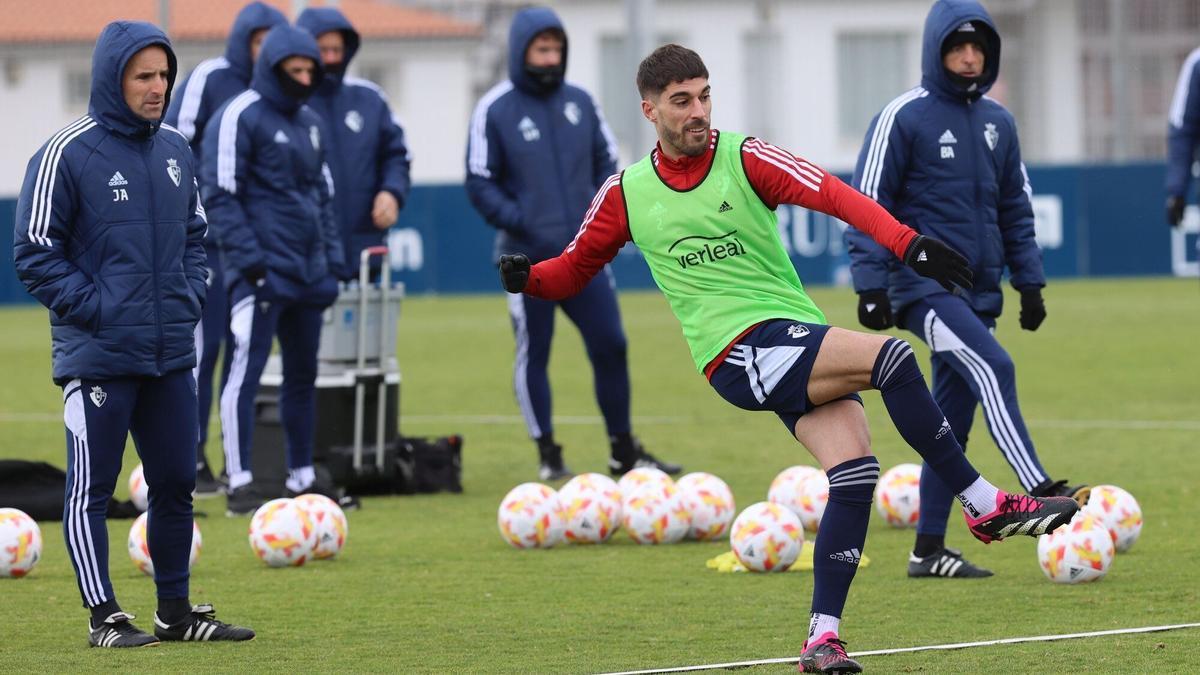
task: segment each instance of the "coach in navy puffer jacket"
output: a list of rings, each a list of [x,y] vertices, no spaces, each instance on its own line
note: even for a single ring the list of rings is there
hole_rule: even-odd
[[[1021,161],[1015,120],[999,102],[984,96],[997,79],[1000,62],[1000,38],[989,15],[978,2],[941,0],[929,11],[924,30],[921,85],[896,98],[872,121],[855,169],[853,186],[877,201],[902,222],[953,247],[968,258],[974,273],[974,288],[959,291],[976,313],[997,317],[1002,311],[1001,275],[1006,265],[1016,289],[1038,289],[1045,285],[1041,253],[1036,243],[1030,190]],[[849,227],[844,234],[851,254],[854,287],[857,292],[888,289],[897,315],[917,299],[944,291],[936,282],[920,277],[861,232]],[[942,46],[951,33],[966,22],[976,22],[986,36],[986,70],[970,88],[955,83],[942,64]]]
[[[195,366],[193,331],[206,296],[205,220],[198,200],[192,154],[185,138],[172,128],[137,116],[125,102],[121,84],[124,66],[136,52],[155,43],[165,45],[173,84],[177,63],[164,34],[147,23],[116,22],[100,36],[93,57],[89,113],[59,132],[31,158],[18,202],[14,242],[15,269],[31,294],[50,309],[54,381],[60,384],[77,377],[104,379],[128,376],[157,376]],[[172,91],[168,85],[164,110]]]

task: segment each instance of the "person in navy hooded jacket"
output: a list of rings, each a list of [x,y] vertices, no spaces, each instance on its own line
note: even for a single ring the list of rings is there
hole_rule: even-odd
[[[255,59],[267,32],[273,26],[287,23],[286,17],[277,9],[258,1],[248,4],[239,12],[230,31],[225,56],[204,60],[185,78],[177,96],[173,97],[164,121],[177,128],[188,140],[199,165],[204,129],[209,118],[224,102],[248,88]],[[199,347],[198,362],[196,370],[199,412],[199,430],[197,496],[216,494],[221,487],[208,464],[205,451],[213,391],[213,377],[221,343],[228,330],[228,306],[224,291],[224,275],[216,239],[211,233],[205,240],[210,272],[209,287],[217,290],[209,293],[203,317],[197,327],[196,343]],[[227,352],[222,383],[228,378],[229,356]]]
[[[993,335],[1002,306],[1001,276],[1006,267],[1021,299],[1020,326],[1034,332],[1047,316],[1041,290],[1045,284],[1040,248],[1036,244],[1030,187],[1020,153],[1015,122],[1008,110],[985,94],[998,79],[1001,39],[988,12],[975,0],[937,0],[930,9],[924,28],[921,84],[894,99],[872,120],[859,156],[853,180],[855,186],[919,232],[939,239],[969,258],[975,282],[971,289],[955,288],[953,292],[917,276],[891,254],[852,226],[846,230],[854,287],[859,296],[858,319],[866,327],[881,331],[897,324],[916,334],[931,348],[933,393],[960,444],[965,448],[976,408],[981,402],[990,433],[1027,492],[1035,496],[1073,496],[1084,504],[1090,489],[1051,480],[1038,457],[1018,405],[1013,361]],[[953,495],[931,471],[922,471],[916,545],[909,561],[909,576],[976,577],[992,575],[943,545]]]
[[[1183,219],[1188,194],[1192,180],[1192,169],[1200,143],[1200,47],[1190,53],[1185,60],[1178,77],[1168,114],[1168,149],[1166,186],[1167,190],[1166,221],[1173,227],[1178,227]]]
[[[589,92],[563,81],[567,57],[567,37],[559,17],[548,7],[531,7],[516,12],[509,35],[508,78],[483,95],[473,114],[468,137],[466,188],[470,202],[496,231],[495,256],[524,252],[533,263],[558,256],[572,241],[580,223],[587,227],[587,210],[596,191],[616,173],[616,142]],[[616,476],[640,466],[651,466],[674,474],[682,467],[652,457],[631,433],[627,348],[611,271],[606,268],[580,294],[558,303],[509,293],[508,306],[516,341],[514,390],[529,433],[538,446],[541,480],[558,480],[572,475],[563,460],[561,447],[554,440],[551,416],[551,393],[547,371],[556,307],[560,306],[582,335],[592,367],[595,392],[610,441],[609,470]]]
[[[217,233],[227,274],[233,354],[230,374],[221,394],[220,411],[229,482],[227,509],[230,516],[251,513],[268,498],[252,482],[251,453],[254,418],[253,402],[274,338],[279,339],[283,369],[280,408],[286,440],[289,475],[286,482],[289,495],[314,490],[313,447],[317,355],[323,310],[334,301],[344,257],[332,205],[334,187],[325,158],[325,133],[320,117],[303,105],[324,77],[318,50],[312,35],[293,26],[277,25],[268,32],[255,65],[250,89],[227,101],[208,121],[201,156],[203,197]]]
[[[67,449],[67,482],[63,522],[66,544],[85,606],[90,609],[89,645],[100,647],[152,646],[162,640],[247,640],[254,631],[216,621],[211,605],[189,605],[189,563],[193,526],[192,492],[196,476],[196,415],[194,330],[206,298],[205,215],[197,193],[194,162],[184,136],[161,122],[176,74],[176,58],[165,33],[149,23],[118,21],[105,26],[94,49],[88,114],[56,133],[30,160],[18,202],[14,238],[15,270],[31,294],[50,310],[53,380],[63,388]],[[148,540],[158,598],[154,636],[139,630],[117,602],[109,576],[106,513],[120,471],[126,438],[131,433],[149,486]]]
[[[360,47],[360,35],[340,11],[331,7],[305,9],[297,19],[297,26],[308,31],[316,38],[325,71],[324,79],[307,105],[321,115],[331,136],[326,140],[327,157],[336,188],[334,200],[346,255],[345,272],[357,278],[360,252],[365,248],[385,244],[388,229],[396,220],[409,192],[410,159],[403,130],[392,113],[382,89],[371,81],[345,75],[346,69]]]

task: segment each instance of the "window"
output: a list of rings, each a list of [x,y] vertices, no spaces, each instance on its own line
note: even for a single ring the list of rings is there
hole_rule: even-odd
[[[90,98],[90,70],[85,68],[71,68],[67,70],[64,82],[65,90],[63,99],[69,111],[82,107],[86,107]]]
[[[629,38],[624,35],[607,35],[600,38],[600,53],[602,68],[599,92],[594,92],[598,97],[598,103],[618,142],[621,164],[638,159],[649,150],[653,141],[652,132],[641,114],[635,79],[637,67],[642,57],[629,48]],[[673,42],[683,43],[679,36],[659,34],[654,47]]]
[[[765,139],[774,139],[780,136],[777,122],[781,119],[778,93],[781,80],[778,73],[778,65],[782,63],[781,48],[782,43],[779,33],[765,31],[748,33],[743,39],[745,95],[745,133]]]
[[[870,121],[886,103],[913,85],[908,73],[910,35],[899,32],[883,33],[842,33],[837,38],[838,124],[839,136],[845,141],[860,141],[868,128]]]

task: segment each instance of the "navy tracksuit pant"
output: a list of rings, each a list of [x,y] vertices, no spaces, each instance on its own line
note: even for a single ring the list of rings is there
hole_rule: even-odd
[[[232,489],[250,482],[255,395],[275,337],[279,340],[283,371],[283,381],[280,393],[280,411],[285,434],[288,465],[295,478],[299,469],[306,478],[288,486],[294,489],[310,486],[315,424],[315,386],[322,315],[327,299],[301,295],[297,298],[272,297],[267,301],[258,296],[245,280],[239,278],[229,291],[232,358],[229,374],[221,395],[220,409],[226,464]]]
[[[994,336],[995,318],[976,314],[964,300],[948,293],[940,293],[920,300],[907,308],[902,319],[904,327],[922,339],[931,349],[933,396],[950,424],[959,443],[965,450],[977,406],[982,403],[987,426],[996,444],[1016,474],[1023,488],[1028,491],[1048,479],[1040,462],[1018,406],[1014,363]],[[954,494],[932,472],[923,470],[920,485],[920,512],[917,530],[919,534],[944,535]]]
[[[209,289],[201,320],[197,325],[195,334],[197,365],[193,372],[197,382],[199,437],[197,456],[198,464],[207,464],[205,452],[213,393],[213,379],[222,341],[226,339],[229,323],[228,303],[225,291],[224,275],[219,250],[214,241],[208,238],[206,245],[210,275],[208,282]],[[229,374],[230,352],[225,354],[222,382],[222,387]]]
[[[581,333],[592,368],[595,395],[610,436],[630,432],[630,388],[626,356],[627,344],[623,329],[611,270],[606,266],[604,273],[597,275],[577,296],[557,302],[538,299],[522,294],[508,294],[509,311],[516,342],[514,370],[514,391],[531,438],[537,439],[552,433],[550,385],[547,370],[553,333],[556,308],[560,306]]]
[[[85,606],[93,608],[115,598],[110,580],[106,514],[121,468],[127,435],[131,435],[142,462],[149,491],[148,541],[159,599],[187,599],[193,524],[192,494],[196,476],[195,432],[197,412],[195,382],[190,370],[179,370],[160,377],[103,380],[75,379],[63,386],[68,464],[63,524],[67,547]]]

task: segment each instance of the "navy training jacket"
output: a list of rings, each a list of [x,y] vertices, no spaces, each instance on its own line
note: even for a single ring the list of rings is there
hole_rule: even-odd
[[[998,316],[1002,310],[1001,278],[1006,265],[1016,289],[1039,288],[1045,285],[1041,253],[1036,243],[1030,186],[1021,160],[1015,120],[1001,104],[984,95],[997,79],[1000,61],[1000,37],[988,12],[975,0],[937,0],[929,12],[924,27],[921,85],[895,98],[872,120],[857,162],[852,184],[918,232],[938,238],[967,257],[974,273],[974,288],[959,292],[978,314]],[[920,298],[945,291],[937,282],[921,277],[864,234],[850,226],[844,234],[850,255],[855,292],[886,289],[897,313]],[[941,46],[952,31],[967,22],[977,22],[986,32],[985,75],[971,92],[952,82],[942,63]]]
[[[550,28],[563,29],[562,23],[551,9],[537,7],[520,10],[514,17],[509,36],[509,80],[494,86],[477,104],[470,123],[466,162],[466,188],[470,201],[487,222],[497,230],[495,255],[522,252],[535,262],[557,256],[574,237],[598,188],[616,171],[617,155],[616,142],[592,96],[582,88],[566,83],[543,95],[524,71],[524,54],[535,35]],[[566,66],[567,50],[565,44],[563,58]]]
[[[227,101],[207,123],[201,158],[201,190],[229,270],[226,281],[232,285],[245,270],[266,269],[269,292],[284,298],[299,299],[309,286],[323,282],[337,272],[344,259],[332,207],[333,184],[325,161],[323,139],[327,138],[320,116],[284,92],[274,70],[290,56],[305,56],[315,61],[318,85],[323,73],[315,39],[307,32],[284,24],[270,29],[255,65],[251,88]]]
[[[1188,55],[1180,72],[1169,110],[1168,121],[1168,159],[1166,188],[1169,196],[1186,197],[1191,179],[1191,171],[1200,142],[1200,47]]]
[[[357,275],[361,249],[385,243],[387,231],[375,227],[371,214],[376,194],[383,190],[391,193],[403,209],[410,189],[410,157],[402,127],[391,111],[384,92],[379,86],[368,80],[326,72],[324,81],[306,104],[324,118],[329,135],[326,139],[326,156],[336,188],[334,203],[346,256],[345,273]],[[331,7],[305,9],[297,19],[297,26],[308,31],[315,37],[330,31],[341,31],[345,42],[343,73],[360,46],[360,35],[340,11]]]
[[[125,66],[136,52],[155,44],[167,51],[170,73],[164,106],[169,103],[177,63],[166,34],[149,23],[118,21],[105,26],[95,45],[88,114],[55,134],[30,160],[18,201],[14,237],[14,260],[17,274],[30,293],[50,310],[53,378],[60,385],[76,378],[103,379],[160,375],[195,366],[194,330],[206,296],[205,218],[198,199],[193,158],[185,138],[174,128],[140,118],[126,105],[121,84]]]

